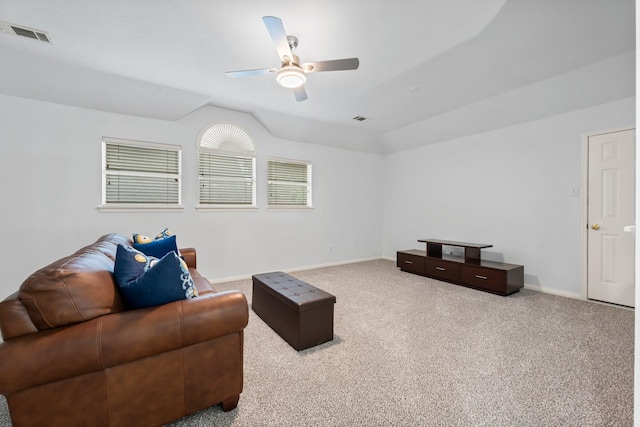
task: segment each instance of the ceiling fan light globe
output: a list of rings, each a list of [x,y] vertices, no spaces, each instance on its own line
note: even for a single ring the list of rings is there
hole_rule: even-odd
[[[306,80],[306,76],[303,70],[298,67],[294,66],[285,66],[280,69],[277,73],[277,82],[284,87],[289,88],[295,88],[299,87],[304,84]]]

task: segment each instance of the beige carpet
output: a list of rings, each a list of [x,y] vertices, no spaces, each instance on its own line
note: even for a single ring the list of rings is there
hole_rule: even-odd
[[[585,426],[631,426],[633,422],[633,311],[525,290],[505,298],[401,272],[390,261],[381,260],[293,273],[293,275],[335,295],[335,340],[301,352],[296,352],[251,311],[245,338],[245,387],[237,409],[228,413],[213,407],[177,421],[170,426]],[[241,289],[251,300],[251,281],[244,280],[217,285],[218,290]],[[0,420],[8,420],[5,404],[1,401]]]

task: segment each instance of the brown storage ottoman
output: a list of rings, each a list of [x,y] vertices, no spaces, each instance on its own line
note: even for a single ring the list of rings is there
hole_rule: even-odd
[[[252,276],[253,284],[252,309],[259,316],[276,332],[295,349],[299,351],[333,340],[333,320],[335,296],[281,272],[272,272]]]

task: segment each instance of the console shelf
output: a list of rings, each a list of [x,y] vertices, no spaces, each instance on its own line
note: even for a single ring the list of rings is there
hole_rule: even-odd
[[[481,260],[481,249],[493,246],[489,244],[482,244],[433,239],[420,239],[419,242],[426,244],[426,251],[410,249],[397,252],[397,266],[403,271],[424,276],[505,296],[517,292],[524,286],[524,266]],[[443,254],[442,246],[463,247],[465,252],[464,257]]]

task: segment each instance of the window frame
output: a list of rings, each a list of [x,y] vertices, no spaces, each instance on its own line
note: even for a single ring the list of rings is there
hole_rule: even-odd
[[[242,126],[230,121],[223,120],[221,121],[216,121],[205,126],[199,134],[196,141],[197,155],[197,165],[196,170],[198,187],[196,198],[197,202],[196,207],[196,211],[254,211],[258,209],[257,200],[257,176],[256,153],[252,138]],[[217,155],[227,157],[236,157],[240,158],[251,159],[252,170],[251,175],[252,199],[251,204],[202,203],[200,197],[201,174],[200,167],[200,156],[204,153]],[[213,142],[218,144],[217,146],[203,145],[202,143],[206,135],[217,125],[222,127],[214,132],[220,137],[220,133],[229,132],[233,133],[234,138],[222,141],[219,139]],[[238,142],[238,136],[243,141]],[[219,148],[221,144],[224,148]]]
[[[198,150],[198,164],[197,168],[198,180],[198,190],[196,210],[200,211],[233,210],[243,211],[248,210],[254,210],[258,209],[257,204],[256,189],[257,185],[256,174],[256,158],[255,153],[244,153],[221,150],[213,148],[199,147]],[[252,198],[251,204],[246,204],[202,203],[200,197],[201,174],[200,171],[200,154],[212,154],[224,157],[234,157],[247,159],[251,159],[252,174],[251,178]],[[229,178],[229,181],[233,181],[234,179]],[[220,181],[224,181],[224,179],[220,179]]]
[[[136,211],[140,212],[159,211],[181,211],[184,209],[182,203],[182,147],[179,145],[109,137],[102,137],[101,145],[102,163],[101,204],[97,209],[102,212],[129,212]],[[133,177],[137,176],[156,177],[172,177],[177,180],[178,199],[176,203],[107,203],[107,189],[108,175],[116,175]],[[135,171],[127,171],[121,172],[111,171],[107,169],[107,145],[118,145],[139,148],[146,148],[173,151],[177,153],[177,174],[172,174]]]
[[[311,161],[277,157],[269,157],[267,160],[267,209],[271,211],[309,211],[314,210],[313,199],[313,166]],[[286,163],[306,166],[307,181],[304,185],[307,189],[307,205],[275,205],[270,203],[269,186],[274,183],[269,178],[269,167],[271,162]],[[295,183],[294,185],[301,185],[303,184]],[[293,185],[290,183],[286,185]]]

